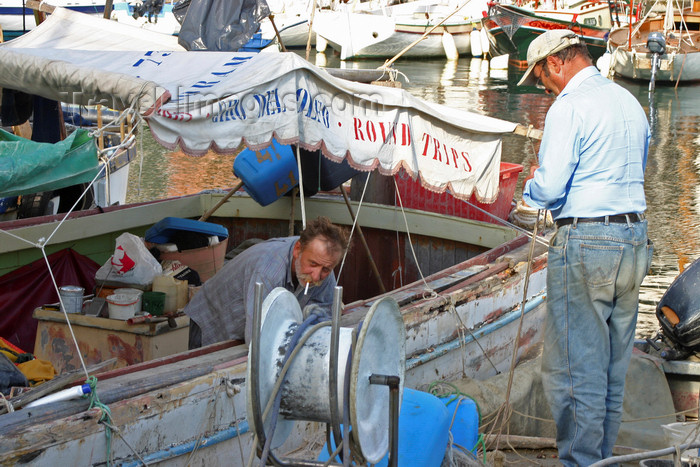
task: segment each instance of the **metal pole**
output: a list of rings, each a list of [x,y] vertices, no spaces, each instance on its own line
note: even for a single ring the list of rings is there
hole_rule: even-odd
[[[400,377],[387,375],[373,374],[369,378],[370,384],[385,385],[389,387],[390,394],[389,421],[389,436],[390,446],[388,462],[388,467],[398,467],[398,446],[399,438],[398,434],[399,416],[399,407],[400,403],[399,399]]]
[[[252,447],[260,452],[260,446],[265,444],[266,441],[262,416],[262,410],[259,395],[259,378],[260,356],[260,340],[262,316],[263,284],[259,282],[255,282],[253,320],[251,341],[249,345],[249,356],[248,363],[251,367],[251,377],[252,381],[248,381],[247,384],[253,384],[251,392],[253,396],[251,403],[253,411],[252,417],[258,442],[257,446]]]
[[[289,224],[288,231],[288,236],[293,236],[294,234],[295,211],[295,202],[296,196],[299,190],[296,186],[292,191],[291,198],[291,204]]]
[[[386,292],[386,290],[382,281],[377,267],[363,233],[361,228],[359,224],[356,224],[357,228],[360,238],[369,260],[370,266],[376,278],[382,294]],[[339,188],[350,214],[353,224],[355,221],[355,216],[351,206],[347,194],[342,186]]]
[[[212,208],[200,217],[198,221],[205,221],[219,208],[237,191],[244,185],[243,181],[241,180]]]
[[[334,289],[332,311],[331,337],[329,355],[329,394],[331,427],[336,447],[342,442],[345,444],[346,440],[343,440],[340,430],[340,420],[338,412],[338,356],[340,319],[342,304],[342,296],[343,288],[337,285]],[[329,452],[331,450],[329,444]]]

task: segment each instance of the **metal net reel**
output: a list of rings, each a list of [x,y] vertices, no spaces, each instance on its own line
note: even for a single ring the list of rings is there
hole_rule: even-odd
[[[284,288],[276,288],[269,294],[255,312],[246,384],[248,419],[252,432],[258,435],[259,450],[267,455],[267,450],[259,447],[266,442],[272,450],[283,444],[290,434],[296,420],[328,423],[338,439],[344,410],[352,428],[352,440],[367,462],[374,464],[381,460],[389,449],[390,415],[390,392],[380,380],[379,376],[391,376],[398,384],[398,400],[400,401],[405,369],[405,327],[396,301],[389,297],[375,301],[357,330],[339,327],[342,288],[338,287],[334,297],[333,320],[313,323],[313,316],[305,319],[295,296]],[[268,411],[263,422],[263,413],[267,407]]]

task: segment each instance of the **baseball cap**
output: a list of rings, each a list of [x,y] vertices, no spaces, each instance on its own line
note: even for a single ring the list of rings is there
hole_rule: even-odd
[[[536,64],[547,57],[556,53],[568,47],[581,43],[581,39],[573,31],[565,29],[548,30],[536,38],[530,43],[527,53],[527,59],[528,67],[524,75],[518,83],[518,86],[525,85],[534,86],[537,80],[532,72]]]

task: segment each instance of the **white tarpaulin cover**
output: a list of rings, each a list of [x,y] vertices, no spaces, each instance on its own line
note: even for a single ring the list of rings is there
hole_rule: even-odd
[[[139,99],[139,111],[145,116],[155,138],[166,147],[174,149],[178,146],[187,154],[198,155],[212,149],[218,152],[234,153],[242,141],[253,150],[268,146],[273,137],[283,143],[298,143],[308,149],[322,149],[325,156],[338,162],[346,157],[353,167],[363,170],[379,169],[382,174],[393,174],[402,167],[414,176],[419,172],[424,186],[438,192],[448,189],[458,197],[468,198],[474,190],[478,199],[488,202],[497,198],[502,134],[514,131],[516,124],[423,101],[400,89],[356,83],[336,78],[292,53],[183,52],[149,32],[149,37],[137,36],[145,31],[104,20],[64,11],[59,15],[55,13],[42,25],[19,39],[0,45],[0,85],[74,103],[96,103],[95,96],[108,106],[120,109]],[[66,26],[77,14],[80,21],[79,27]],[[49,80],[41,70],[51,70]]]

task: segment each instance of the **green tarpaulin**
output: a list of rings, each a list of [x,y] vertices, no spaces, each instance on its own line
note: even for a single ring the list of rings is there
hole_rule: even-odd
[[[34,142],[0,130],[0,197],[6,197],[48,191],[91,181],[96,175],[99,169],[96,143],[86,130],[80,129],[72,133],[64,140],[54,144]]]

